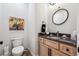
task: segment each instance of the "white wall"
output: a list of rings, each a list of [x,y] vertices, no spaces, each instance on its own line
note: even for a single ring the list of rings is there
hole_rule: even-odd
[[[0,37],[1,35],[0,40],[3,40],[3,44],[5,47],[6,44],[10,44],[10,41],[11,37],[10,39],[11,36],[22,35],[24,36],[24,44],[23,44],[26,49],[28,47],[27,36],[27,16],[28,18],[27,14],[28,10],[27,6],[28,8],[27,4],[22,3],[24,4],[20,3],[19,4],[17,3],[12,3],[14,4],[10,3],[12,4],[8,3],[10,4],[6,3],[5,4],[1,4],[2,6],[2,8],[0,8],[2,11],[2,13],[0,13],[2,16],[0,22],[1,20],[0,27],[1,30]],[[9,31],[9,18],[10,16],[15,17],[19,17],[23,18],[25,22],[25,26],[24,31]]]
[[[29,8],[28,13],[28,31],[29,39],[28,37],[29,41],[28,40],[29,44],[29,46],[28,44],[30,51],[31,49],[32,54],[34,55],[38,55],[38,34],[41,30],[41,26],[42,22],[43,21],[47,22],[48,17],[47,19],[48,14],[47,16],[47,12],[48,8],[47,10],[47,4],[41,4],[43,3],[39,4],[41,3],[35,4],[31,3],[33,4],[29,4],[29,6],[28,10]]]
[[[72,34],[73,31],[77,29],[76,28],[77,23],[76,25],[77,14],[76,9],[77,11],[77,4],[73,3],[74,4],[70,3],[60,3],[62,4],[57,4],[53,6],[48,5],[50,6],[47,8],[49,8],[48,17],[49,15],[48,19],[47,23],[48,21],[47,25],[48,23],[48,31],[51,32],[57,32],[58,31],[62,33],[67,33]],[[67,9],[69,13],[69,17],[67,21],[63,24],[58,26],[59,25],[54,25],[52,22],[52,16],[53,12],[55,12],[58,8],[59,5],[62,9],[63,8]]]
[[[47,24],[48,16],[48,4],[46,3],[38,3],[37,6],[37,20],[38,24],[37,28],[39,29],[37,29],[39,33],[41,30],[42,21],[45,21]],[[47,31],[47,28],[46,29]]]
[[[35,4],[29,4],[28,9],[29,9],[28,12],[28,38],[29,36],[28,41],[29,45],[28,45],[30,50],[33,55],[35,55],[36,51],[35,53],[35,42],[36,44],[35,39],[36,39],[35,32],[35,28],[36,22],[35,24],[36,16],[36,9],[35,11],[36,7]]]

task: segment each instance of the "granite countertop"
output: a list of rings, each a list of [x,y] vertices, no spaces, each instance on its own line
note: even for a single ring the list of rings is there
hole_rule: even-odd
[[[77,42],[76,40],[69,39],[65,39],[58,37],[59,38],[52,36],[54,37],[52,37],[45,35],[37,35],[40,37],[45,38],[51,40],[60,42],[66,44],[73,46],[75,46],[76,48]]]

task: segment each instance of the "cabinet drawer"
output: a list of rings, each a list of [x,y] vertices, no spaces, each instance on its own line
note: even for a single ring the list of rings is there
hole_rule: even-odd
[[[52,56],[67,56],[67,55],[57,50],[53,49],[52,50]]]
[[[65,44],[61,44],[60,42],[60,51],[61,51],[69,55],[74,56],[76,52],[76,51],[75,47],[70,46]]]
[[[58,42],[53,41],[51,40],[47,40],[46,38],[45,43],[45,44],[51,47],[58,49]]]
[[[43,38],[40,37],[39,40],[42,44],[44,42]]]

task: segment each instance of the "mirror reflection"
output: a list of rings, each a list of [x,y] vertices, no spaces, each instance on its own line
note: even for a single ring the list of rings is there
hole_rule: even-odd
[[[64,9],[57,9],[59,10],[55,11],[52,17],[52,19],[53,23],[57,25],[61,25],[61,24],[65,23],[69,16],[69,14],[68,10]]]

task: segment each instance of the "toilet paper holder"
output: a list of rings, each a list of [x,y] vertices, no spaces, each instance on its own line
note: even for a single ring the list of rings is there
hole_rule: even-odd
[[[3,43],[3,41],[0,41],[0,45],[4,44]]]

